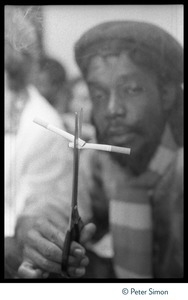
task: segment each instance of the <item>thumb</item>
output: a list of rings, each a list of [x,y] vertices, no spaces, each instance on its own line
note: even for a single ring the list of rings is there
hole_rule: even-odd
[[[80,241],[81,244],[87,243],[93,236],[96,230],[96,225],[92,223],[88,223],[88,224],[84,226],[81,232]]]

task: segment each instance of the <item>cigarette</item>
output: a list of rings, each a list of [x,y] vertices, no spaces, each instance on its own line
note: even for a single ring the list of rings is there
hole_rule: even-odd
[[[70,134],[67,132],[51,124],[46,122],[39,118],[34,118],[33,121],[35,123],[61,136],[62,136],[72,142],[74,142],[74,135]],[[78,140],[79,146],[83,146],[86,142],[83,140],[79,138]]]
[[[81,149],[89,149],[105,151],[126,154],[130,155],[131,149],[129,148],[101,144],[87,143],[83,140],[79,138],[78,141],[78,148]],[[74,135],[71,134],[39,118],[34,118],[33,121],[35,123],[61,136],[62,136],[72,142],[73,143],[69,143],[69,147],[73,148],[74,146]]]
[[[88,149],[99,150],[103,151],[114,152],[124,154],[130,155],[131,149],[129,148],[114,146],[110,145],[98,144],[88,143],[84,143],[86,144],[78,148],[84,149]],[[69,143],[69,147],[73,148],[74,146],[74,144],[73,143]]]

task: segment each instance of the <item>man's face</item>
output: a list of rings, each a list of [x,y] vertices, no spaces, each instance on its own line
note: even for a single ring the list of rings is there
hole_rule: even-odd
[[[106,143],[119,146],[130,147],[133,155],[139,155],[141,151],[147,152],[147,147],[155,148],[159,141],[164,128],[164,115],[162,105],[161,96],[157,82],[157,78],[147,70],[137,66],[133,63],[124,51],[118,56],[109,56],[104,58],[97,56],[91,59],[86,79],[87,81],[93,105],[93,120],[97,129],[99,137],[99,142]]]

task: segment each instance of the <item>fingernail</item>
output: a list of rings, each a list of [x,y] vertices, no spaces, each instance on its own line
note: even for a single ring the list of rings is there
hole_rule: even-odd
[[[75,249],[74,252],[74,254],[80,256],[80,255],[84,255],[84,251],[80,249]]]

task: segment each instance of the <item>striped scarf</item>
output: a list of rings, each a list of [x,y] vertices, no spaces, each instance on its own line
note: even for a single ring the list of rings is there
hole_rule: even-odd
[[[153,278],[153,265],[152,261],[153,243],[152,237],[153,233],[152,206],[151,199],[157,183],[163,176],[170,163],[174,160],[175,154],[173,147],[167,147],[165,143],[161,143],[154,155],[148,167],[147,171],[142,174],[138,177],[130,177],[130,175],[126,173],[125,169],[116,163],[110,160],[106,157],[103,157],[102,162],[104,167],[102,173],[105,191],[109,200],[109,216],[110,230],[112,234],[114,257],[114,267],[117,278]]]

